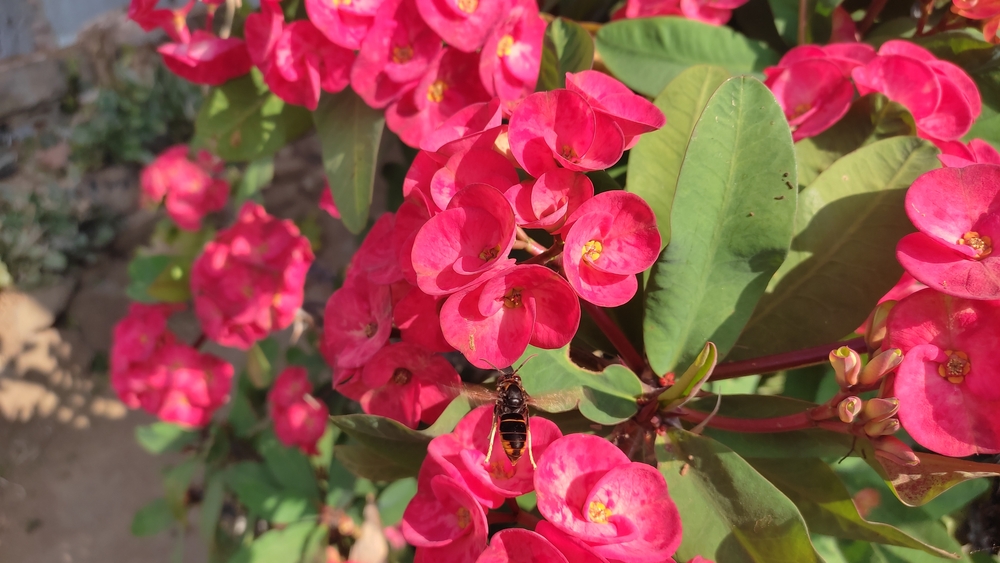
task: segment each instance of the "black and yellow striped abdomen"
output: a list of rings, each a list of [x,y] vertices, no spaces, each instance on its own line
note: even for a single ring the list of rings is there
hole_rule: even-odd
[[[526,444],[528,428],[526,414],[514,412],[500,414],[498,428],[501,437],[501,441],[505,452],[512,464],[516,464],[519,459],[522,455]]]

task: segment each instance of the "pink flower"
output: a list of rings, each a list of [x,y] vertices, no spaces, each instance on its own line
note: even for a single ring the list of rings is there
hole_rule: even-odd
[[[777,66],[764,69],[767,76],[765,84],[771,89],[782,108],[793,130],[793,139],[797,141],[821,133],[838,121],[846,114],[853,100],[855,91],[850,78],[853,69],[870,61],[876,57],[873,47],[862,44],[835,44],[826,46],[806,45],[793,48],[783,57]]]
[[[521,227],[533,229],[544,229],[551,232],[560,230],[568,217],[574,213],[583,203],[594,196],[594,187],[592,181],[584,174],[564,169],[552,169],[533,179],[526,180],[507,189],[504,195],[513,207],[516,223]]]
[[[981,139],[974,139],[966,145],[958,141],[941,141],[936,143],[943,152],[937,156],[945,167],[963,167],[972,164],[1000,164],[1000,153],[991,145]]]
[[[297,447],[309,455],[315,455],[319,452],[315,446],[326,430],[326,421],[329,415],[326,405],[318,401],[309,393],[312,389],[305,369],[301,367],[289,367],[280,373],[268,395],[269,413],[274,422],[275,433],[281,443],[289,447]]]
[[[833,44],[838,43],[858,43],[859,37],[857,27],[850,14],[841,4],[832,10],[831,19],[831,24],[832,28],[829,43]]]
[[[535,91],[541,63],[546,22],[540,17],[537,5],[533,0],[515,0],[515,4],[500,23],[495,27],[481,52],[479,67],[480,78],[487,92],[496,96],[504,102],[505,111],[509,113],[518,102]]]
[[[430,295],[445,295],[470,287],[491,271],[511,265],[513,261],[507,257],[513,246],[515,231],[513,212],[502,194],[490,186],[475,184],[464,189],[453,197],[447,210],[432,217],[422,226],[414,239],[411,257],[417,283],[421,290]]]
[[[436,206],[431,201],[428,205],[429,196],[418,193],[405,199],[396,214],[393,235],[393,246],[395,250],[399,267],[405,280],[412,285],[417,285],[416,273],[413,267],[412,258],[412,249],[417,233],[430,218],[431,214],[429,207]]]
[[[446,475],[434,475],[423,481],[418,480],[418,491],[405,510],[402,523],[402,530],[406,541],[417,548],[414,563],[448,562],[453,563],[473,563],[486,547],[488,529],[485,511],[463,484]]]
[[[916,122],[918,135],[928,139],[955,140],[966,134],[981,111],[981,98],[974,82],[962,69],[951,63],[939,60],[929,51],[906,41],[892,40],[883,44],[876,58],[864,65],[853,70],[852,75],[861,95],[874,91],[882,93],[892,100],[900,103],[910,111]]]
[[[168,215],[183,230],[194,231],[200,230],[203,217],[209,213],[224,208],[227,202],[230,188],[228,182],[220,178],[224,169],[223,162],[203,149],[196,152],[197,161],[189,160],[190,149],[185,145],[176,145],[163,152],[141,172],[140,183],[144,201],[156,203],[165,198],[165,205]]]
[[[131,0],[128,11],[128,17],[137,23],[143,30],[148,32],[161,27],[173,42],[186,43],[190,41],[190,34],[186,22],[186,18],[195,2],[191,0],[184,6],[178,9],[155,9],[159,0]]]
[[[471,104],[458,111],[435,129],[423,137],[421,144],[422,153],[428,156],[441,164],[445,164],[449,158],[455,154],[468,151],[473,148],[492,148],[497,133],[501,130],[502,116],[499,99],[495,98],[490,101]],[[491,138],[490,133],[494,134]]]
[[[278,0],[262,0],[262,11],[248,16],[245,25],[245,35],[251,59],[264,75],[265,81],[273,92],[284,101],[316,110],[321,90],[333,93],[343,90],[350,82],[349,74],[355,57],[353,51],[332,43],[309,21],[301,20],[286,24]]]
[[[373,284],[388,285],[403,279],[402,271],[400,270],[392,238],[393,237],[395,216],[393,213],[383,213],[371,228],[358,250],[352,258],[348,274],[348,278],[360,275],[367,277]]]
[[[441,326],[446,340],[465,355],[472,365],[486,369],[492,366],[509,366],[523,354],[528,344],[545,349],[559,348],[568,344],[578,329],[580,316],[579,303],[573,290],[562,278],[547,268],[537,265],[519,265],[499,272],[478,285],[451,295],[441,309]]]
[[[576,73],[566,73],[566,88],[583,96],[596,112],[610,117],[619,127],[624,135],[625,149],[631,149],[638,141],[639,135],[660,129],[667,121],[661,110],[646,99],[634,93],[630,89],[613,77],[597,71],[587,70]]]
[[[589,544],[595,552],[611,560],[639,563],[661,563],[675,552],[681,541],[680,515],[669,496],[664,478],[654,467],[638,462],[631,462],[626,455],[608,441],[594,435],[570,434],[553,442],[539,462],[535,477],[538,510],[554,527]]]
[[[381,4],[381,0],[351,0],[347,1],[339,0],[305,0],[305,8],[310,21],[326,36],[328,40],[342,47],[353,50],[358,50],[374,22],[375,15]]]
[[[566,556],[561,553],[552,543],[538,533],[524,529],[514,528],[509,528],[500,531],[493,535],[489,545],[476,561],[478,563],[569,563]]]
[[[368,105],[374,108],[382,108],[395,101],[405,92],[416,85],[424,77],[442,49],[441,38],[420,18],[413,0],[384,0],[375,17],[375,22],[361,45],[357,60],[351,72],[351,86]]]
[[[513,498],[533,491],[535,470],[530,462],[529,453],[525,451],[520,462],[513,466],[504,451],[499,432],[494,438],[493,449],[489,460],[485,460],[493,418],[493,406],[485,405],[473,410],[462,419],[453,432],[434,438],[428,446],[428,455],[456,479],[461,479],[485,506],[498,507],[504,498]],[[533,415],[529,420],[532,444],[531,449],[534,459],[539,460],[551,443],[563,436],[557,425],[546,419]]]
[[[325,211],[335,219],[340,219],[341,217],[340,213],[333,198],[328,181],[321,194],[318,205],[321,210]]]
[[[723,25],[729,21],[733,10],[745,4],[748,0],[628,0],[625,7],[615,12],[612,19],[649,17],[658,16],[681,15],[690,19],[716,25]]]
[[[660,250],[660,237],[652,210],[639,196],[623,191],[610,191],[599,194],[582,205],[567,222],[563,260],[566,278],[581,298],[597,305],[608,307],[623,305],[635,294],[638,285],[635,275],[649,268],[655,262]]]
[[[126,369],[129,364],[148,360],[156,350],[165,344],[175,342],[175,336],[167,330],[167,320],[171,314],[180,309],[180,305],[159,304],[151,305],[139,303],[131,303],[128,314],[115,325],[113,332],[113,341],[110,353],[111,368],[113,372],[119,369]]]
[[[897,258],[906,270],[918,280],[937,290],[951,295],[973,299],[1000,299],[1000,256],[992,253],[992,244],[1000,235],[1000,165],[975,164],[962,168],[945,168],[930,171],[917,179],[906,193],[906,212],[919,231],[905,236],[897,245]]]
[[[424,21],[448,44],[462,51],[471,53],[479,49],[494,26],[503,15],[508,7],[508,0],[416,0],[416,5]]]
[[[563,554],[570,563],[608,563],[608,559],[595,552],[593,547],[579,539],[565,533],[547,521],[543,520],[536,525],[535,531],[545,538]],[[674,561],[668,558],[668,562]]]
[[[321,351],[330,366],[340,368],[361,368],[388,342],[392,326],[392,303],[389,287],[371,282],[363,276],[357,276],[333,293],[327,303],[324,314],[324,326],[321,347]]]
[[[438,209],[446,209],[456,193],[467,186],[474,184],[486,184],[502,192],[519,182],[517,170],[504,156],[490,149],[473,148],[467,152],[455,154],[447,161],[446,165],[435,172],[430,182],[430,195]]]
[[[997,44],[997,31],[1000,26],[1000,3],[995,0],[954,0],[951,10],[955,13],[964,17],[976,20],[988,20],[983,27],[983,32],[986,40]]]
[[[426,294],[417,287],[411,287],[409,291],[396,303],[393,309],[393,321],[399,330],[403,341],[418,345],[433,352],[450,352],[455,349],[446,341],[442,332],[439,317],[439,311],[444,301],[444,296],[431,296]]]
[[[389,129],[396,133],[404,142],[413,147],[419,147],[424,137],[442,124],[450,117],[463,108],[474,103],[486,101],[490,99],[479,80],[476,70],[478,63],[476,55],[462,52],[447,46],[434,60],[421,80],[398,100],[386,109],[386,123]]]
[[[419,346],[403,342],[386,345],[363,367],[362,380],[369,390],[359,401],[366,413],[392,418],[411,428],[416,428],[421,421],[431,425],[456,395],[461,381],[453,366],[444,358]]]
[[[273,331],[284,329],[292,323],[295,313],[302,305],[305,276],[314,259],[309,242],[292,222],[271,217],[259,204],[247,201],[241,209],[234,225],[218,233],[192,265],[191,285],[196,313],[207,337],[223,345],[246,349]]]
[[[243,40],[236,38],[222,39],[204,31],[196,30],[189,43],[170,43],[160,46],[158,50],[166,67],[179,76],[195,84],[217,86],[249,72],[253,65]]]
[[[919,444],[944,455],[955,456],[1000,452],[1000,419],[996,415],[1000,402],[1000,372],[994,358],[1000,339],[1000,310],[997,302],[974,301],[949,296],[926,288],[900,301],[888,315],[888,347],[900,348],[905,355],[894,378],[894,395],[900,399],[899,418],[906,430]]]
[[[545,92],[537,92],[526,97],[511,114],[508,133],[511,152],[517,161],[528,174],[537,177],[543,173],[559,166],[577,171],[586,171],[607,169],[617,162],[623,154],[625,142],[621,129],[608,114],[595,111],[582,95],[568,90],[561,89]]]

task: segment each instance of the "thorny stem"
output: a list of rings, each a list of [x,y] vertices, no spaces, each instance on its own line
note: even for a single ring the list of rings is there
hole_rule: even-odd
[[[799,0],[798,25],[798,33],[797,35],[798,45],[805,45],[807,42],[807,32],[809,9],[808,11],[809,0]]]
[[[533,240],[522,227],[517,227],[516,231],[518,241],[524,244],[519,246],[515,242],[515,248],[522,248],[534,256],[540,255],[549,249]]]
[[[562,240],[557,238],[557,239],[550,248],[539,254],[534,255],[533,257],[522,262],[524,264],[544,264],[562,252],[564,247]]]
[[[605,334],[616,349],[627,367],[637,374],[642,374],[645,367],[645,361],[619,327],[610,317],[605,310],[581,298],[580,301],[581,305],[593,319],[601,330]]]
[[[888,0],[872,0],[872,1],[863,19],[858,26],[858,31],[861,36],[864,36],[869,30],[874,23],[875,20],[886,5]]]
[[[778,354],[751,359],[724,363],[717,365],[711,377],[712,381],[773,372],[787,369],[810,366],[828,361],[829,353],[844,345],[857,351],[867,351],[867,346],[863,337],[859,337],[847,341],[839,342]]]
[[[818,423],[810,415],[810,411],[805,411],[791,415],[777,417],[756,419],[750,418],[740,418],[717,415],[713,417],[711,414],[682,407],[680,416],[683,420],[697,424],[708,420],[707,425],[717,429],[743,433],[766,433],[790,431],[816,427]]]

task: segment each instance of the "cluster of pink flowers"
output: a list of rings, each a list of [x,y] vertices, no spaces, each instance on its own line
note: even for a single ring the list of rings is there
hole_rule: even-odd
[[[405,539],[417,549],[415,561],[447,561],[457,563],[506,563],[511,561],[660,563],[669,560],[681,542],[680,513],[669,496],[665,479],[653,466],[630,461],[626,455],[609,442],[594,435],[574,434],[563,436],[555,424],[541,417],[531,417],[532,454],[538,462],[537,469],[525,460],[512,466],[497,435],[490,459],[486,459],[493,410],[488,405],[475,409],[462,419],[453,432],[433,439],[419,474],[417,493],[404,512],[402,527]],[[544,518],[531,530],[512,528],[497,532],[488,543],[488,511],[533,490],[537,496],[537,508]]]
[[[244,40],[236,38],[221,38],[212,33],[214,14],[224,0],[201,0],[209,7],[205,30],[195,30],[192,34],[187,25],[186,18],[196,1],[190,0],[182,9],[156,9],[158,0],[131,0],[128,15],[146,31],[162,28],[172,40],[158,49],[166,66],[177,75],[195,84],[220,85],[233,78],[246,74],[253,66]]]
[[[336,372],[335,385],[342,393],[360,400],[367,412],[379,412],[415,427],[419,420],[431,422],[452,394],[458,375],[434,354],[458,349],[476,367],[508,366],[523,354],[529,344],[550,350],[567,345],[577,330],[581,313],[579,297],[599,306],[624,305],[637,291],[636,274],[652,266],[661,247],[653,211],[640,197],[620,190],[594,195],[594,186],[584,172],[612,167],[641,134],[661,127],[665,118],[657,108],[607,75],[587,71],[567,76],[567,89],[531,94],[514,109],[507,126],[502,123],[501,99],[468,106],[429,135],[404,180],[404,202],[397,212],[380,216],[352,261],[344,285],[331,296],[326,308],[323,351]],[[555,238],[553,249],[544,250],[531,240],[524,229],[545,230]],[[516,248],[544,256],[518,264],[510,255]],[[387,346],[393,324],[399,329],[402,342]],[[518,168],[532,177],[521,181]]]
[[[612,14],[612,20],[662,16],[681,16],[694,20],[714,25],[724,25],[730,20],[733,10],[745,4],[749,0],[627,0],[625,5]]]
[[[798,140],[816,135],[826,130],[846,114],[854,98],[855,86],[860,96],[876,91],[905,107],[914,116],[918,135],[938,143],[954,142],[967,133],[981,111],[981,98],[974,82],[962,69],[951,63],[937,59],[932,53],[907,41],[891,40],[883,44],[877,52],[870,46],[859,43],[837,43],[824,46],[806,45],[793,48],[781,60],[777,66],[765,69],[766,83],[772,90],[793,129],[793,138]]]
[[[957,14],[964,17],[975,20],[986,20],[982,30],[986,40],[995,43],[999,42],[997,35],[998,27],[1000,27],[1000,2],[993,0],[953,0],[952,11]]]
[[[310,244],[291,221],[273,218],[257,203],[247,202],[240,210],[235,224],[221,231],[207,244],[192,266],[191,281],[195,312],[207,337],[221,344],[246,350],[272,332],[289,326],[303,301],[305,276],[314,259]]]
[[[201,427],[209,422],[215,410],[227,402],[234,370],[230,364],[210,354],[204,354],[192,347],[179,341],[167,327],[167,318],[180,307],[172,305],[148,305],[136,303],[131,305],[128,315],[115,325],[111,357],[111,384],[122,401],[130,408],[142,408],[165,421],[189,427]]]
[[[192,161],[188,145],[178,145],[168,149],[142,170],[140,181],[142,196],[145,204],[157,204],[164,200],[167,213],[180,228],[191,231],[200,230],[203,217],[211,212],[221,210],[227,202],[230,190],[228,182],[221,177],[224,171],[224,163],[206,150],[197,150]]]
[[[278,375],[267,397],[270,417],[274,424],[274,431],[279,440],[288,447],[297,447],[309,456],[318,454],[317,443],[324,434],[329,413],[327,406],[311,395],[312,387],[305,369],[301,367],[288,367]]]

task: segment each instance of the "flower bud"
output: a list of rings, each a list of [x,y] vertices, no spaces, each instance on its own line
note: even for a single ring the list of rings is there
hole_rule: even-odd
[[[888,418],[880,421],[873,421],[869,422],[864,425],[864,430],[867,435],[872,437],[879,436],[885,436],[896,433],[900,428],[900,424],[897,418]]]
[[[857,416],[862,412],[863,402],[859,397],[853,396],[845,399],[838,404],[837,410],[839,419],[843,422],[849,424],[853,422]]]
[[[872,439],[872,443],[875,449],[875,454],[878,456],[898,464],[911,466],[919,464],[920,460],[909,446],[899,439],[892,436],[884,435]]]
[[[870,350],[877,350],[881,345],[886,335],[886,322],[890,311],[898,301],[892,300],[888,300],[876,306],[865,322],[865,340]]]
[[[897,367],[903,360],[903,354],[901,350],[897,348],[893,348],[885,351],[871,358],[861,371],[858,381],[861,385],[871,385],[878,382],[886,375]]]
[[[884,421],[897,413],[899,409],[899,400],[893,396],[889,398],[874,398],[864,402],[861,415],[863,421],[872,422]]]
[[[861,367],[861,361],[860,356],[857,352],[845,346],[829,352],[829,360],[835,371],[837,383],[843,388],[850,387],[858,383],[858,378]]]

